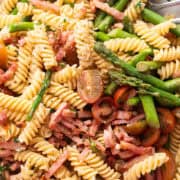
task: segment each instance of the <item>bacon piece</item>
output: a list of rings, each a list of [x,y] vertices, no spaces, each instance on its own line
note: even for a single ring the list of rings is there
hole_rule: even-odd
[[[49,10],[57,14],[61,13],[60,12],[59,7],[54,4],[51,3],[46,1],[36,0],[32,0],[30,1],[32,4],[33,5],[37,8],[47,11],[49,11]]]
[[[92,118],[92,113],[89,111],[83,110],[83,109],[77,112],[77,114],[78,118],[81,119],[87,119]]]
[[[108,148],[114,148],[116,143],[115,140],[115,139],[111,126],[108,126],[108,128],[104,130],[104,137],[105,147]]]
[[[5,110],[4,110],[0,112],[0,125],[6,125],[8,121],[8,118]]]
[[[145,174],[145,180],[155,180],[155,175],[152,171],[151,173]],[[158,178],[157,180],[159,180]]]
[[[145,116],[144,114],[140,114],[136,116],[129,120],[131,123],[136,122],[140,120],[142,120],[146,117]]]
[[[0,158],[5,158],[14,154],[14,152],[9,150],[0,150]]]
[[[93,0],[93,2],[96,8],[98,8],[110,15],[114,17],[116,20],[121,21],[124,17],[124,13],[121,12],[116,9],[111,7],[106,3],[101,2],[98,0]]]
[[[95,119],[93,119],[92,123],[89,129],[89,135],[91,136],[95,136],[96,133],[100,125],[100,122]]]
[[[115,23],[112,27],[113,29],[116,28],[123,29],[123,24],[118,22],[119,23]]]
[[[49,179],[50,179],[50,178],[63,164],[68,158],[69,154],[68,151],[65,151],[64,153],[60,155],[58,159],[53,163],[45,175],[46,178]]]
[[[156,172],[155,170],[156,174],[156,178],[152,179],[154,180],[156,179],[159,180],[163,180],[162,173],[161,172],[161,168],[157,168]]]
[[[26,42],[24,37],[22,37],[22,38],[18,40],[19,46],[21,46],[21,47],[25,45]]]
[[[117,111],[117,114],[116,119],[130,120],[130,118],[132,118],[133,113],[130,111],[119,111],[121,110]]]
[[[73,111],[69,109],[64,109],[62,112],[62,116],[66,118],[76,118],[76,113],[77,115],[76,111]]]
[[[56,59],[58,62],[62,61],[62,60],[66,55],[66,53],[63,47],[60,47],[56,55]]]
[[[83,162],[85,158],[86,158],[90,151],[90,150],[87,146],[86,149],[85,147],[81,153],[80,152],[79,158],[81,162]]]
[[[121,141],[120,144],[120,148],[123,150],[127,150],[131,151],[136,154],[141,155],[142,154],[153,153],[154,149],[151,147],[147,147],[137,146],[133,144],[123,141]]]
[[[17,63],[12,63],[8,70],[4,73],[0,75],[0,85],[5,83],[7,81],[11,79],[11,77],[12,79],[17,69]]]
[[[15,95],[14,92],[13,92],[6,87],[5,87],[1,85],[0,86],[0,92],[4,92],[2,93],[7,94],[13,96]]]
[[[136,155],[132,152],[130,151],[119,151],[118,154],[118,156],[122,159],[126,160],[131,158]]]
[[[15,171],[20,168],[20,162],[14,162],[14,163],[9,166],[11,167],[9,167],[11,171]]]
[[[0,142],[0,149],[15,150],[21,150],[25,148],[25,146],[19,143],[13,142],[14,141],[10,141],[6,142]]]

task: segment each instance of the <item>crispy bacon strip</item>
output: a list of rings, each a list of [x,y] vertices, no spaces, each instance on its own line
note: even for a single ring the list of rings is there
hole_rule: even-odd
[[[5,158],[14,154],[14,152],[10,150],[0,150],[0,158]]]
[[[8,121],[8,118],[5,110],[4,110],[0,112],[0,125],[6,125]]]
[[[108,126],[108,128],[104,130],[104,140],[106,148],[114,148],[116,143],[115,140],[115,139],[112,128],[110,127],[112,126]]]
[[[121,21],[123,19],[124,15],[123,13],[119,11],[114,8],[110,7],[107,3],[104,3],[98,0],[93,0],[93,2],[96,8],[98,8],[110,15],[113,16],[116,20]]]
[[[24,146],[22,144],[11,141],[7,141],[9,142],[0,142],[0,149],[15,150],[25,149],[24,148]]]
[[[123,111],[119,110],[118,112],[117,110],[117,114],[116,119],[126,120],[130,120],[131,119],[133,114],[132,113],[131,111]]]

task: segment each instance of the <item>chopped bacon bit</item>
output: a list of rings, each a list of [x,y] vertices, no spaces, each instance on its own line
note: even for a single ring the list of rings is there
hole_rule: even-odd
[[[112,27],[113,29],[116,28],[123,29],[123,24],[118,22],[119,23],[115,23]]]
[[[79,158],[81,162],[83,162],[85,158],[86,158],[90,151],[90,150],[87,146],[86,149],[85,147],[81,153],[80,152]]]
[[[133,113],[130,111],[123,111],[119,110],[118,112],[117,110],[117,114],[116,119],[129,120],[132,118]]]
[[[83,144],[83,140],[79,137],[78,136],[74,136],[72,137],[68,137],[72,139],[72,141],[73,141],[78,145],[82,145]]]
[[[46,11],[50,11],[49,10],[53,12],[54,13],[59,14],[60,12],[59,7],[54,4],[51,3],[46,1],[36,0],[32,0],[29,2],[33,3],[31,4],[38,8]]]
[[[93,0],[90,0],[90,6],[92,13],[95,13],[96,11],[96,7],[93,2]]]
[[[21,45],[21,47],[25,45],[26,42],[24,37],[20,38],[18,41],[20,47]]]
[[[62,116],[66,118],[76,118],[76,111],[73,111],[69,109],[64,109],[62,112]]]
[[[145,180],[155,180],[155,174],[151,172],[152,173],[145,174]],[[157,180],[159,180],[158,178]]]
[[[91,136],[95,136],[96,133],[100,125],[100,122],[95,119],[93,119],[92,123],[89,129],[89,135]]]
[[[114,17],[116,20],[121,21],[124,17],[124,13],[121,12],[116,9],[111,7],[106,3],[104,3],[98,0],[93,0],[93,2],[96,8],[98,8],[110,15]]]
[[[11,167],[9,167],[11,171],[15,171],[20,168],[20,162],[14,162],[14,163],[9,166]]]
[[[14,93],[6,87],[5,87],[1,85],[0,86],[0,92],[4,92],[2,93],[7,94],[13,96],[14,96]]]
[[[6,125],[8,121],[8,118],[5,110],[4,110],[0,112],[0,125]]]
[[[159,180],[163,180],[162,173],[161,172],[161,168],[157,168],[156,173],[156,178],[152,179],[154,180],[156,179]]]
[[[122,159],[126,160],[131,158],[135,156],[135,154],[133,152],[129,151],[119,151],[118,154],[118,156]]]
[[[134,152],[136,154],[142,154],[153,153],[154,149],[151,147],[147,147],[137,146],[133,144],[123,141],[121,141],[120,144],[120,148],[123,150],[128,150]]]
[[[4,158],[10,156],[14,154],[14,152],[10,150],[0,150],[0,158]]]
[[[12,63],[8,70],[4,73],[2,74],[0,74],[0,85],[5,83],[7,81],[11,79],[11,77],[12,79],[17,69],[17,63]]]
[[[62,61],[62,59],[66,56],[66,52],[65,52],[64,48],[60,47],[56,55],[56,59],[58,62]]]
[[[9,142],[0,142],[0,149],[15,150],[19,150],[24,149],[24,145],[22,145],[22,144],[11,141],[7,141]]]
[[[108,128],[104,130],[104,137],[105,147],[108,148],[114,148],[116,143],[115,140],[115,139],[112,128],[110,127],[112,126],[108,126]]]
[[[85,125],[89,126],[93,123],[92,122],[91,120],[88,120],[84,121],[84,123]]]
[[[142,120],[146,117],[145,116],[144,114],[140,114],[136,116],[131,119],[130,120],[131,123],[136,122],[140,120]]]
[[[68,151],[64,151],[63,154],[61,154],[57,160],[52,164],[48,171],[45,175],[46,178],[49,179],[50,179],[50,178],[58,169],[62,167],[63,163],[67,160],[69,155]]]
[[[92,118],[92,113],[89,111],[81,109],[81,110],[77,112],[77,115],[79,119],[87,119]]]

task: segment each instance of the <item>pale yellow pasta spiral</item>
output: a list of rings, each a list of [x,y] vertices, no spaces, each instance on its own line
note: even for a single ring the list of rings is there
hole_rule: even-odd
[[[17,62],[18,50],[18,48],[16,46],[12,45],[8,45],[6,49],[7,49],[8,60],[8,64],[10,65],[14,62]]]
[[[120,51],[119,50],[117,54],[118,56],[118,57],[126,62],[132,59],[134,57],[126,53]]]
[[[143,22],[141,21],[137,21],[134,25],[134,30],[137,35],[141,37],[140,38],[144,40],[148,43],[156,48],[168,48],[170,44],[170,41],[152,30],[149,29],[147,25]]]
[[[100,158],[102,157],[100,157],[94,153],[90,152],[89,152],[87,156],[84,159],[84,160],[90,167],[94,168],[103,179],[108,180],[119,180],[120,178],[120,174],[117,172],[116,172],[104,162],[105,161]]]
[[[54,96],[51,94],[45,94],[43,97],[43,103],[46,107],[57,110],[60,105],[61,105],[62,101],[63,100],[58,97]]]
[[[180,59],[180,46],[176,46],[178,47],[171,47],[166,49],[154,50],[154,60],[159,61],[172,61],[178,59]]]
[[[1,131],[0,133],[0,137],[4,140],[7,141],[18,136],[20,132],[20,128],[18,128],[15,124],[11,123],[7,125],[8,129],[6,128],[0,127]]]
[[[61,179],[62,180],[64,178],[70,177],[71,172],[64,166],[61,166],[56,172],[54,175],[57,179]]]
[[[143,1],[139,0],[132,0],[124,12],[125,15],[132,21],[133,21],[137,20],[141,12],[144,8],[145,6],[145,2],[146,4],[147,0],[141,0]]]
[[[175,155],[177,152],[179,147],[180,141],[180,123],[177,123],[175,128],[171,134],[170,137],[170,151]]]
[[[117,39],[112,39],[104,42],[104,45],[109,49],[115,52],[122,51],[127,52],[131,52],[129,51],[135,52],[135,53],[145,49],[149,47],[148,46],[144,41],[137,38],[115,38]]]
[[[46,156],[51,160],[53,160],[53,161],[57,159],[57,158],[60,154],[60,150],[59,152],[54,146],[54,145],[51,144],[43,138],[41,137],[37,137],[33,139],[31,143],[32,145],[33,143],[33,147],[38,151],[43,153],[42,154]]]
[[[79,61],[81,68],[86,69],[93,66],[94,63],[92,58],[91,57],[92,52],[94,43],[93,32],[93,25],[91,21],[83,20],[79,21],[78,20],[76,27],[74,31],[74,35],[76,44],[76,49],[79,60]]]
[[[179,143],[179,147],[177,152],[175,156],[176,168],[176,172],[175,176],[173,180],[179,180],[180,178],[180,145]]]
[[[37,70],[32,77],[31,84],[25,88],[23,92],[21,97],[25,99],[31,100],[32,99],[37,95],[41,88],[45,75],[45,73],[39,70]]]
[[[67,149],[69,153],[69,160],[71,163],[71,164],[74,168],[74,169],[78,174],[78,175],[83,177],[83,179],[90,180],[95,180],[96,178],[97,171],[94,169],[90,167],[85,163],[84,162],[79,160],[80,153],[78,151],[75,147],[70,147],[70,145]]]
[[[30,101],[17,97],[10,96],[0,92],[0,107],[5,108],[11,111],[15,111],[24,113],[28,113],[30,111],[31,107],[31,101]]]
[[[60,179],[63,180],[81,180],[80,176],[79,178],[75,173],[74,175],[64,178]]]
[[[28,166],[34,167],[45,170],[47,170],[49,165],[49,161],[48,158],[45,157],[37,153],[33,152],[29,150],[25,150],[27,151],[18,152],[15,154],[14,159],[18,161],[26,162],[30,165]]]
[[[46,91],[49,93],[57,97],[58,97],[63,101],[61,102],[66,102],[73,106],[74,107],[79,109],[83,108],[86,104],[86,102],[81,99],[77,92],[75,92],[60,84],[58,84],[54,82],[52,82],[48,90]]]
[[[168,161],[168,156],[164,153],[155,153],[155,154],[148,157],[142,161],[139,162],[135,164],[124,173],[124,180],[138,180],[138,178],[142,177],[140,176],[147,174],[145,173],[149,173],[154,170],[161,166]]]
[[[32,15],[33,11],[33,6],[30,4],[22,2],[23,3],[20,2],[18,3],[17,4],[18,14],[22,16],[23,17],[27,16]]]
[[[162,80],[167,79],[171,77],[178,72],[180,72],[180,60],[178,60],[171,62],[167,63],[160,68],[158,69],[158,73],[160,76]]]
[[[1,15],[0,18],[0,28],[4,28],[2,27],[7,26],[11,24],[16,23],[20,21],[21,21],[21,16],[17,15]]]
[[[178,167],[176,171],[176,172],[175,176],[173,180],[179,180],[180,178],[180,167]]]
[[[49,129],[46,124],[42,126],[41,127],[39,130],[39,134],[41,137],[48,138],[52,136],[52,130]]]
[[[42,104],[40,104],[37,109],[32,119],[32,120],[27,122],[25,127],[22,131],[18,138],[21,143],[24,143],[28,145],[32,140],[38,132],[38,130],[44,123],[49,113],[49,109],[45,108]]]
[[[176,27],[176,23],[175,25],[172,21],[167,21],[163,22],[155,26],[150,30],[152,30],[156,32],[160,35],[164,36],[165,35],[169,32],[171,28],[175,28]]]
[[[65,4],[61,6],[60,7],[60,15],[63,15],[69,18],[74,18],[74,14],[73,9],[70,5],[71,4]]]
[[[13,9],[16,5],[18,1],[19,0],[2,0],[0,6],[0,10],[1,12],[0,13],[5,14],[9,14]]]

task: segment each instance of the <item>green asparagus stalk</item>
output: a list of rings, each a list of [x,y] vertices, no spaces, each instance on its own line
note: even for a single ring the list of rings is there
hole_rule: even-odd
[[[154,70],[160,68],[163,63],[162,62],[150,61],[139,61],[141,62],[137,63],[136,68],[139,72],[146,72],[150,70]]]
[[[159,128],[160,126],[159,120],[155,106],[154,101],[152,96],[148,95],[140,95],[140,99],[142,103],[145,114],[147,124],[151,127],[155,128]]]
[[[114,18],[112,16],[108,15],[108,17],[107,15],[99,25],[97,28],[101,31],[107,31],[107,30],[112,24],[114,22]],[[120,11],[124,10],[125,7],[129,1],[127,0],[118,0],[113,7],[118,10]]]
[[[180,78],[176,78],[174,79],[165,81],[165,85],[170,89],[172,89],[172,91],[176,92],[180,92]]]
[[[153,54],[153,53],[152,49],[148,48],[150,49],[146,49],[139,52],[140,53],[135,56],[129,61],[128,60],[128,64],[129,64],[135,67],[138,62],[143,61],[145,60],[147,56]]]
[[[27,117],[27,121],[30,121],[32,119],[33,115],[35,112],[38,106],[42,100],[43,96],[44,95],[46,90],[49,86],[52,72],[49,70],[46,72],[45,78],[42,84],[42,86],[37,96],[32,105],[30,112],[29,112]]]
[[[131,37],[129,38],[138,37],[136,35],[129,33],[118,28],[114,29],[108,33],[108,36],[111,38],[126,38]]]
[[[115,82],[111,82],[109,85],[108,84],[104,92],[106,95],[112,95],[116,89],[117,88],[117,84]]]
[[[139,104],[140,100],[141,99],[137,96],[130,98],[127,100],[127,105],[131,106],[135,106]]]
[[[158,24],[163,22],[167,20],[166,19],[157,13],[147,8],[143,8],[145,9],[141,12],[143,13],[141,14],[144,20],[150,22],[154,24]],[[173,33],[178,37],[180,37],[180,27],[175,27],[177,28],[171,29],[171,32]]]
[[[168,91],[171,91],[171,89],[170,89],[165,85],[164,81],[161,80],[151,75],[143,74],[137,71],[136,68],[128,64],[124,61],[119,59],[117,55],[111,51],[106,48],[103,44],[104,43],[96,42],[94,47],[95,51],[105,58],[105,59],[114,64],[121,67],[128,75],[136,77],[144,81],[145,82],[149,83],[154,86],[161,89]]]
[[[9,26],[9,32],[11,33],[19,31],[26,31],[34,29],[34,23],[32,22],[18,22],[20,23],[12,24]]]
[[[15,15],[17,15],[18,11],[17,7],[15,7],[11,12],[10,14]]]
[[[94,35],[96,39],[97,40],[102,41],[106,41],[110,39],[110,38],[106,33],[102,32],[98,31],[100,32],[95,32]]]
[[[123,24],[124,28],[123,29],[128,32],[131,33],[133,33],[134,32],[132,20],[131,22],[130,20],[126,15],[123,20]]]
[[[121,85],[129,85],[137,88],[139,93],[145,95],[151,95],[160,100],[161,104],[163,104],[167,106],[172,106],[172,107],[176,106],[180,106],[180,98],[179,98],[173,94],[163,90],[155,87],[150,84],[146,83],[142,80],[138,78],[125,75],[122,71],[110,71],[109,74],[112,80],[115,81],[116,84]]]

